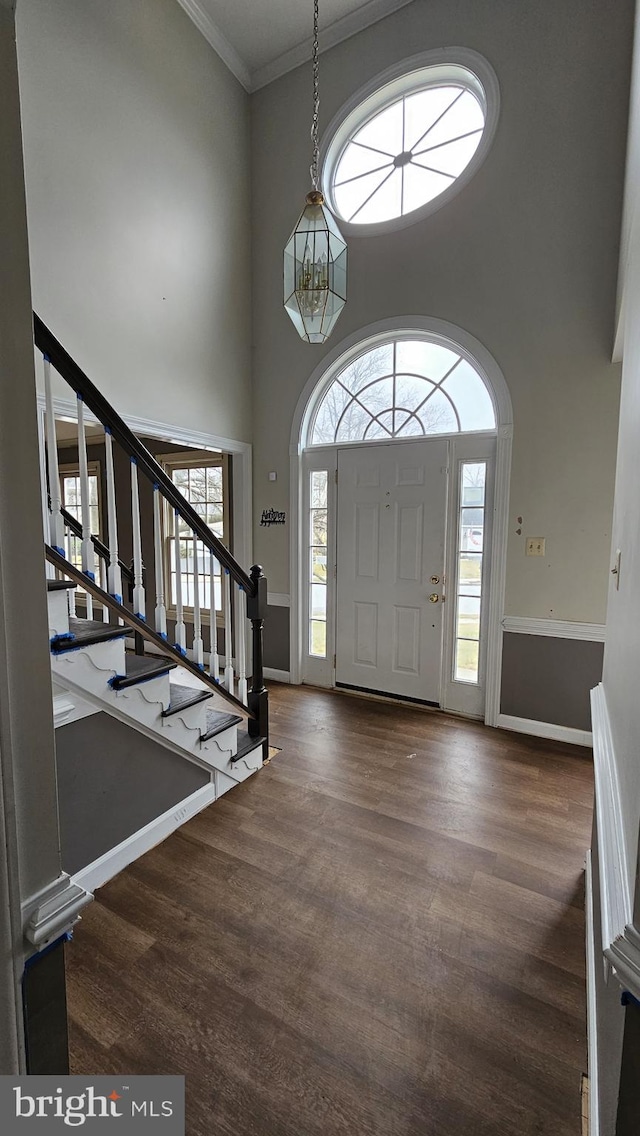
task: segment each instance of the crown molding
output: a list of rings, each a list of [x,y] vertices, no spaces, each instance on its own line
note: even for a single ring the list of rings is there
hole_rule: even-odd
[[[330,49],[403,7],[414,0],[370,0],[355,11],[337,20],[322,31],[320,35],[320,52]],[[312,58],[312,38],[309,37],[295,47],[285,52],[274,60],[251,73],[251,92],[255,91],[267,85],[303,64]]]
[[[217,26],[199,0],[177,0],[210,45],[246,90],[251,93],[267,85],[311,59],[312,55],[312,38],[310,37],[263,66],[251,71]],[[412,2],[414,0],[367,0],[361,7],[339,19],[324,29],[320,36],[320,52],[326,51]]]
[[[239,55],[221,32],[198,0],[178,0],[178,2],[188,15],[210,45],[248,93],[252,90],[252,85],[250,72]]]

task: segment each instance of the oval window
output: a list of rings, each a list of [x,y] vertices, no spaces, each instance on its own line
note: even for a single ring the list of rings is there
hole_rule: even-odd
[[[469,67],[454,63],[418,67],[380,85],[341,119],[327,148],[323,171],[325,193],[335,214],[349,226],[389,227],[414,221],[441,206],[468,181],[487,151],[497,120],[497,80],[484,60],[473,72]],[[484,71],[483,79],[476,72]]]

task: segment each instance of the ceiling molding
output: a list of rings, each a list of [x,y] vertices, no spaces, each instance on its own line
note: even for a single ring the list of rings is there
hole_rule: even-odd
[[[178,0],[179,3],[208,42],[236,78],[248,92],[252,90],[252,85],[250,72],[236,51],[220,31],[198,0]]]
[[[414,0],[369,0],[360,8],[336,21],[320,33],[320,52],[330,49],[403,7]],[[251,74],[251,91],[256,91],[303,64],[312,58],[312,37],[309,38]]]
[[[310,37],[263,66],[251,72],[238,53],[218,28],[199,0],[177,0],[211,46],[245,89],[251,93],[267,85],[311,59],[312,55],[312,38]],[[325,51],[335,46],[412,2],[414,0],[369,0],[355,11],[337,20],[322,31],[320,37],[320,50]]]

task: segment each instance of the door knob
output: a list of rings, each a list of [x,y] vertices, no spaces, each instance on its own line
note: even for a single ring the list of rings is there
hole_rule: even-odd
[[[430,594],[429,598],[429,602],[434,603],[438,603],[440,598],[438,594],[434,592]]]
[[[430,582],[434,585],[436,585],[440,583],[440,577],[436,575],[432,575],[430,578]]]

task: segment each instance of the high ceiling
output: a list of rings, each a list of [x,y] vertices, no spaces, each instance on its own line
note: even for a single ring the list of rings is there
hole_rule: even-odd
[[[255,0],[177,0],[247,90],[258,89],[310,58],[313,21],[313,0],[264,0],[256,6]],[[320,0],[320,49],[331,47],[413,0]]]

